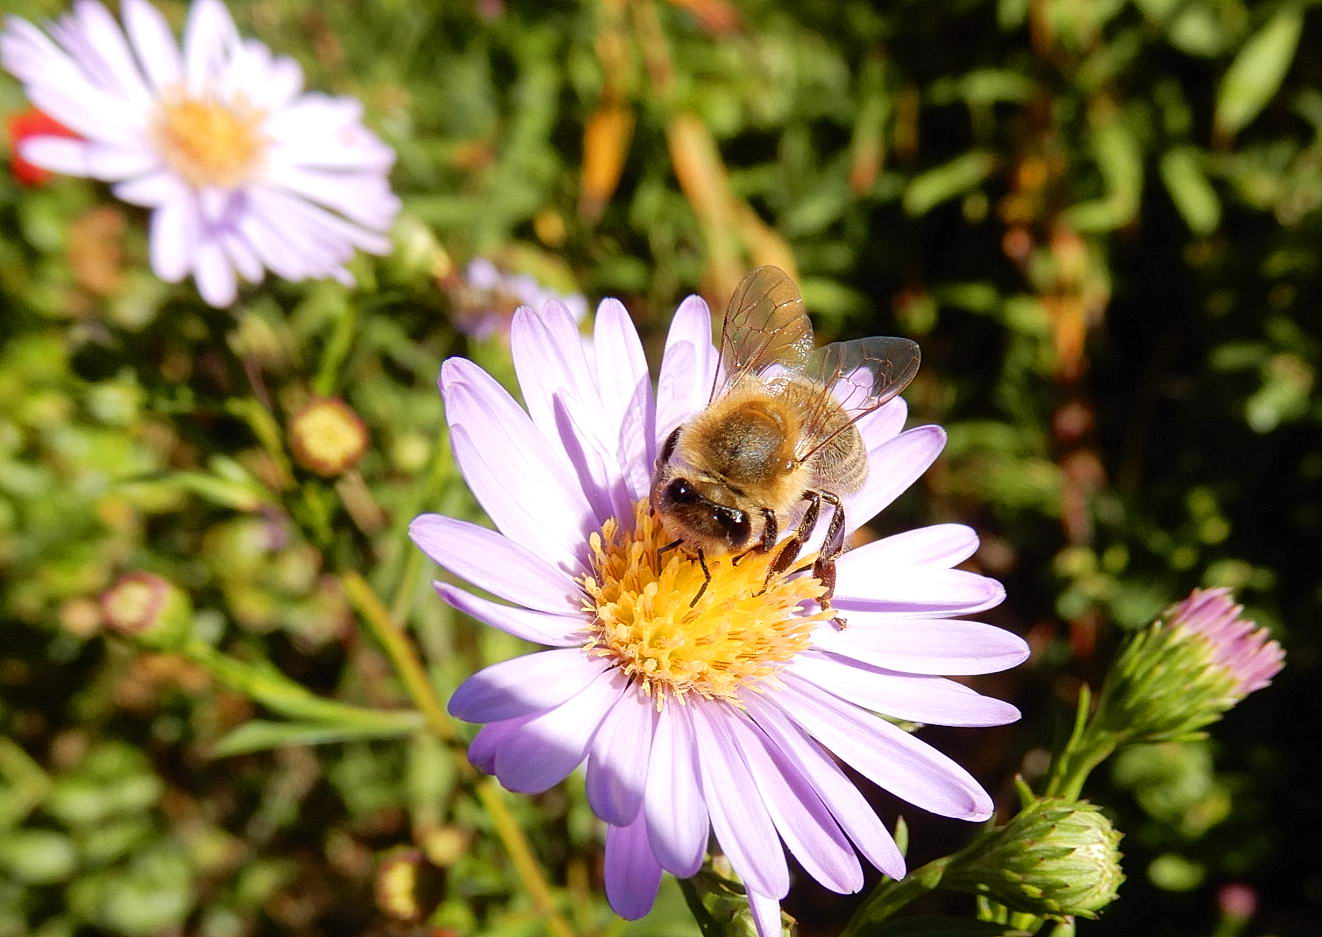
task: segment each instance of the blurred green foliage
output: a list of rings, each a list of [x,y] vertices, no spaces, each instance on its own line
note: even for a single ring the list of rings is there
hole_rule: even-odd
[[[1078,679],[1096,682],[1115,639],[1197,585],[1231,585],[1291,654],[1277,685],[1233,712],[1210,744],[1128,751],[1089,796],[1116,808],[1130,881],[1091,933],[1205,934],[1218,928],[1217,889],[1244,881],[1260,896],[1248,933],[1306,933],[1322,909],[1322,872],[1298,832],[1318,827],[1318,545],[1322,528],[1322,312],[1322,73],[1318,14],[1303,0],[906,0],[878,6],[869,0],[346,3],[233,2],[240,28],[301,61],[311,87],[361,98],[369,122],[399,153],[393,181],[405,204],[391,257],[354,262],[358,286],[271,283],[220,312],[148,273],[142,217],[87,181],[62,179],[33,190],[0,180],[0,935],[390,933],[372,898],[377,865],[401,845],[416,845],[443,886],[431,921],[444,933],[539,934],[538,917],[452,761],[424,734],[397,740],[326,734],[326,720],[279,725],[282,679],[366,709],[405,705],[380,648],[361,631],[337,577],[359,569],[413,631],[434,682],[446,694],[471,670],[516,652],[519,642],[457,618],[436,600],[403,530],[421,510],[477,516],[449,461],[434,382],[442,358],[463,352],[508,379],[502,344],[469,344],[452,328],[457,270],[479,254],[537,275],[558,289],[623,299],[654,348],[679,297],[700,288],[717,308],[745,268],[770,261],[794,270],[823,335],[908,334],[923,342],[925,368],[908,395],[915,418],[945,424],[951,444],[922,486],[876,522],[879,533],[940,519],[974,523],[985,538],[976,566],[1008,583],[1009,601],[989,617],[1030,637],[1033,663],[981,684],[1020,703],[1026,721],[987,739],[949,730],[935,738],[1009,801],[1009,775],[1040,770],[1044,741],[1063,731]],[[672,882],[648,921],[624,927],[601,899],[598,835],[578,782],[511,804],[580,934],[694,934]],[[142,653],[106,634],[96,596],[130,568],[163,574],[192,594],[197,640],[249,668],[227,684],[188,656]],[[367,423],[372,446],[352,474],[326,481],[291,461],[283,426],[310,397],[341,395]],[[806,935],[834,933],[853,905],[806,883],[786,902]],[[969,835],[956,825],[908,815],[919,861]],[[5,8],[38,21],[64,11],[57,0],[12,0]],[[0,114],[25,107],[18,84],[2,78]],[[247,678],[276,681],[267,697],[240,690]],[[183,3],[162,3],[180,25]]]

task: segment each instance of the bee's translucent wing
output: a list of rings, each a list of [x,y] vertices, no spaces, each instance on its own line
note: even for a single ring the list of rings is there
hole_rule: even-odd
[[[829,344],[812,352],[802,372],[821,389],[812,399],[800,407],[802,422],[798,458],[805,461],[862,416],[875,410],[902,392],[913,379],[919,369],[921,357],[919,345],[912,340],[896,337],[871,337]]]
[[[735,290],[726,311],[721,335],[720,368],[713,384],[711,400],[747,375],[755,375],[774,365],[796,372],[804,368],[813,350],[813,331],[798,287],[780,268],[762,265],[749,273]]]

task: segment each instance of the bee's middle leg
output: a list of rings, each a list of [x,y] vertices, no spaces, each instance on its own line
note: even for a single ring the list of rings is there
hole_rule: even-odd
[[[793,533],[786,541],[769,567],[763,589],[764,592],[773,578],[785,572],[797,558],[802,547],[809,537],[818,520],[822,498],[817,491],[804,491],[802,498],[808,502],[808,506]]]
[[[813,574],[825,588],[819,602],[823,609],[829,609],[836,582],[836,560],[844,552],[845,530],[845,519],[843,506],[838,496],[830,492],[821,492],[819,496],[833,507],[833,513],[822,548],[812,566]],[[834,620],[837,627],[842,630],[846,627],[846,621],[838,616]]]

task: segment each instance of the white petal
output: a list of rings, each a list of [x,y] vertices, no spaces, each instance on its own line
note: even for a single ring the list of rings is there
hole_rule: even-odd
[[[200,294],[206,302],[214,307],[226,307],[233,303],[237,295],[237,282],[234,268],[224,252],[218,239],[214,237],[203,239],[199,245],[194,260],[194,275]]]
[[[949,675],[970,675],[999,672],[1018,665],[1029,657],[1029,647],[1023,639],[1006,630],[979,622],[944,619],[901,619],[887,613],[850,611],[847,629],[841,630],[829,624],[815,631],[813,637],[814,647],[890,670],[918,674]]]
[[[164,281],[173,283],[182,280],[193,267],[200,237],[200,222],[193,200],[189,197],[166,201],[153,212],[150,228],[150,253],[152,270]]]
[[[142,69],[158,92],[163,92],[177,85],[180,80],[182,64],[178,45],[162,14],[148,0],[123,0],[121,7],[127,31]]]
[[[190,93],[199,94],[206,92],[211,84],[220,80],[229,56],[239,39],[234,23],[227,9],[220,0],[193,0],[185,28],[183,52],[185,75]]]

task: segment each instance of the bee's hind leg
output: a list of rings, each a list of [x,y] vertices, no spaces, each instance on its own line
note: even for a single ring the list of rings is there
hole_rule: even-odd
[[[822,497],[817,491],[804,491],[802,498],[808,502],[808,506],[793,533],[785,542],[768,569],[762,592],[769,586],[773,578],[782,574],[794,563],[816,524],[819,516]]]
[[[823,609],[830,609],[836,583],[836,559],[844,552],[845,540],[845,520],[843,506],[838,496],[829,492],[821,492],[819,496],[833,507],[833,515],[827,531],[823,546],[812,566],[813,574],[825,588],[819,602]],[[838,616],[833,620],[837,628],[843,630],[846,626],[846,621]]]

